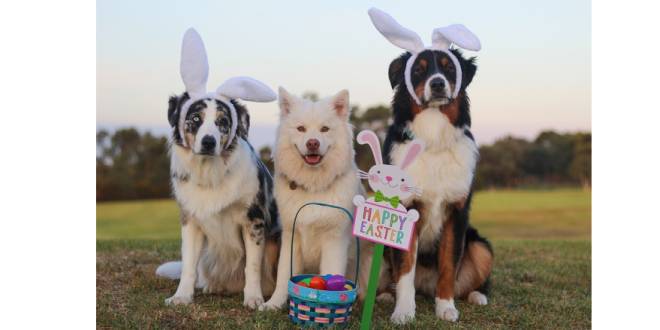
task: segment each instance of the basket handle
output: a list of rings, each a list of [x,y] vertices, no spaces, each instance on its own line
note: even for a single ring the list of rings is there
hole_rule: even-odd
[[[318,202],[308,202],[301,206],[296,213],[293,224],[292,231],[291,243],[290,248],[290,279],[293,275],[293,244],[295,233],[295,227],[298,216],[302,209],[307,206],[312,205],[322,206],[337,209],[343,211],[346,215],[348,219],[352,224],[353,220],[353,216],[350,211],[342,207],[335,205]],[[356,264],[355,283],[357,288],[358,281],[360,258],[360,247],[359,238],[356,237],[356,252],[357,256],[356,260]]]

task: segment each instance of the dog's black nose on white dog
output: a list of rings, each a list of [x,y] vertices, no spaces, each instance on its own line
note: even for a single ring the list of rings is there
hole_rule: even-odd
[[[216,145],[216,141],[214,137],[209,135],[207,135],[203,137],[201,143],[203,151],[212,151],[215,149]]]
[[[309,151],[313,152],[318,150],[320,146],[320,144],[319,140],[315,139],[310,139],[306,142],[306,146]]]
[[[431,80],[429,84],[432,92],[435,93],[440,93],[444,92],[445,82],[443,79],[439,78],[435,78]]]

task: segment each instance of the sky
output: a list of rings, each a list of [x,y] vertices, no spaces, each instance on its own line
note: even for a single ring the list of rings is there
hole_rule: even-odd
[[[279,85],[296,94],[313,91],[324,97],[347,88],[350,92],[351,104],[362,108],[391,102],[392,93],[387,76],[388,64],[403,51],[392,45],[377,32],[368,18],[367,10],[374,6],[386,11],[404,26],[415,31],[429,44],[433,28],[461,22],[480,38],[482,49],[478,52],[465,51],[466,55],[478,57],[478,71],[468,90],[471,99],[472,129],[478,143],[488,143],[507,135],[532,138],[540,131],[550,129],[566,132],[591,129],[591,5],[589,1],[556,0],[552,1],[354,1],[344,0],[322,1],[154,1],[98,0],[97,8],[97,128],[136,127],[159,134],[168,134],[167,102],[169,95],[181,93],[185,90],[179,74],[181,40],[186,28],[193,27],[202,35],[210,61],[209,90],[213,90],[226,79],[239,75],[255,77],[276,90]],[[251,116],[250,140],[257,147],[272,143],[279,116],[277,103],[246,103]]]

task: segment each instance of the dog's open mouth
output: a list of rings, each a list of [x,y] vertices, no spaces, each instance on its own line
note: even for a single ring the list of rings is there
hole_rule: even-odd
[[[322,155],[318,154],[307,154],[302,156],[305,162],[309,165],[317,165],[322,161],[323,157]]]

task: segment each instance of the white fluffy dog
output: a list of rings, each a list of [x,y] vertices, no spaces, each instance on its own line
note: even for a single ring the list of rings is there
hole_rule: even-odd
[[[337,205],[352,210],[352,197],[362,190],[357,174],[357,168],[354,162],[353,137],[352,127],[348,121],[350,113],[348,90],[343,90],[333,96],[316,102],[291,95],[285,89],[279,88],[279,101],[281,115],[275,150],[275,167],[274,192],[283,228],[276,287],[271,299],[261,306],[260,310],[281,308],[287,301],[287,283],[290,275],[291,257],[290,246],[294,216],[300,207],[307,202],[322,202]],[[293,273],[346,274],[352,278],[355,264],[351,246],[354,240],[351,234],[351,223],[341,211],[313,206],[303,208],[298,217],[293,250]]]

